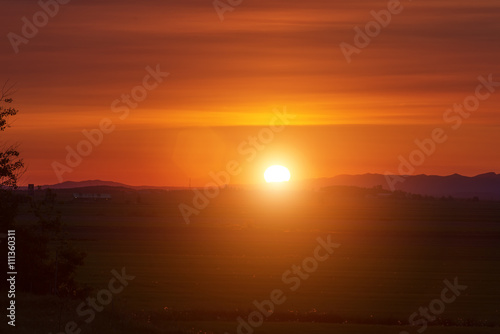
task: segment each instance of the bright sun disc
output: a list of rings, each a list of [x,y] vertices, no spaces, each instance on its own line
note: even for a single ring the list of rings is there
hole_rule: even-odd
[[[272,182],[284,182],[289,181],[290,177],[290,173],[288,169],[286,167],[278,165],[274,165],[267,168],[267,169],[264,174],[265,181],[269,183]]]

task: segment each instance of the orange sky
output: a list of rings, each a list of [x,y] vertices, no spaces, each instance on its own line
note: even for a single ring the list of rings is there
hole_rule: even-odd
[[[373,19],[369,12],[386,9],[388,1],[358,1],[352,2],[324,0],[298,1],[244,1],[232,11],[225,12],[222,23],[210,1],[181,1],[151,0],[141,1],[72,1],[59,7],[59,12],[15,53],[8,37],[10,32],[20,35],[23,15],[30,20],[41,9],[36,1],[4,0],[0,55],[2,72],[1,80],[9,79],[18,83],[14,102],[21,112],[0,139],[18,143],[29,169],[21,183],[49,184],[69,180],[103,179],[133,184],[186,185],[190,177],[197,186],[207,182],[209,172],[223,170],[229,160],[241,161],[242,172],[231,180],[236,183],[261,182],[264,167],[274,163],[287,165],[296,179],[346,174],[397,172],[399,155],[407,156],[416,148],[414,140],[428,138],[435,127],[443,128],[450,137],[418,168],[415,173],[471,175],[500,169],[498,143],[500,139],[500,87],[454,131],[443,119],[444,111],[474,94],[480,75],[499,81],[500,31],[500,3],[494,0],[466,1],[402,1],[403,9],[348,64],[339,46],[343,42],[354,45],[354,26],[363,27]],[[66,146],[75,148],[84,137],[81,131],[95,129],[107,117],[115,127],[71,172],[55,175],[54,162],[66,165]],[[295,118],[250,161],[238,151],[238,146],[268,126],[275,107],[282,111],[284,106]],[[143,83],[148,67],[155,68],[170,74],[121,120],[122,113],[113,112],[112,103]]]

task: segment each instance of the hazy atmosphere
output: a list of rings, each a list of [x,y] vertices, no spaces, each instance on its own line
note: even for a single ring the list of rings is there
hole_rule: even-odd
[[[327,334],[499,334],[500,324],[500,2],[492,0],[312,0],[308,1],[260,0],[2,0],[0,38],[0,261],[2,269],[0,333],[33,334]]]

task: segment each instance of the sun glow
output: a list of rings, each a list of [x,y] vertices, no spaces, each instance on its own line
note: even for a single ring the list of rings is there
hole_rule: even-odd
[[[286,167],[278,165],[274,165],[269,167],[268,167],[264,174],[265,181],[269,183],[274,182],[285,182],[290,180],[290,176],[291,176],[289,171]]]

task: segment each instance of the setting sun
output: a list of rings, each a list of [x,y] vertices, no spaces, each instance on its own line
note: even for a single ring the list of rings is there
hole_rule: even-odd
[[[274,165],[272,166],[268,167],[264,174],[265,181],[269,183],[274,182],[285,182],[290,180],[290,173],[289,171],[286,167],[278,165]]]

